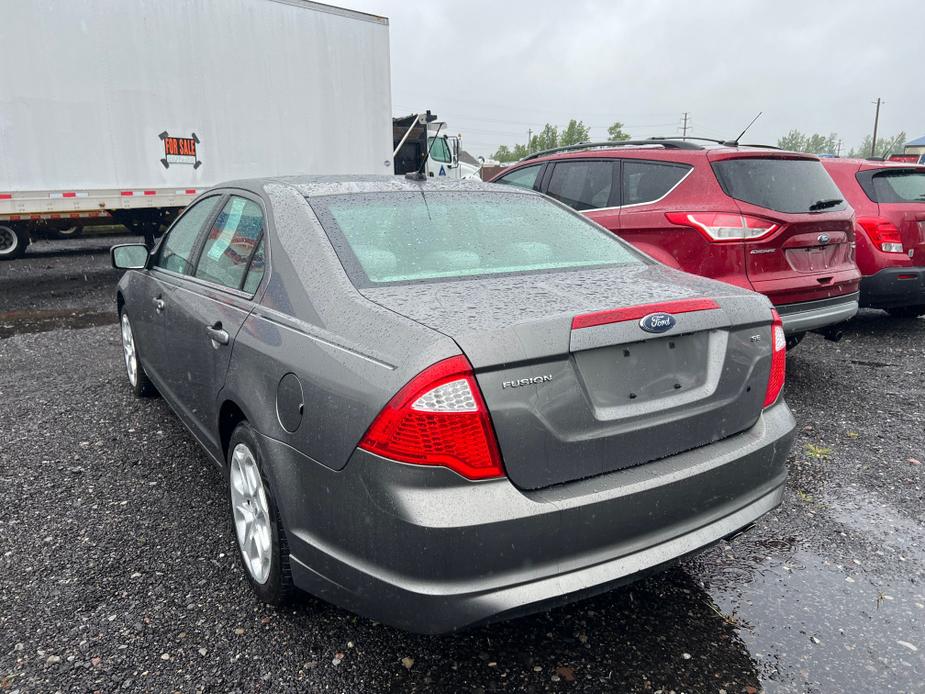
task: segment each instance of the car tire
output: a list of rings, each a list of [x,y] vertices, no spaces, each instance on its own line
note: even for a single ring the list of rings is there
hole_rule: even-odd
[[[925,305],[913,305],[886,309],[887,313],[892,317],[902,319],[911,319],[916,318],[925,314]]]
[[[786,338],[786,350],[789,351],[793,349],[800,344],[805,337],[807,333],[803,332],[788,335]]]
[[[0,225],[0,260],[10,260],[22,257],[30,241],[29,235],[23,228],[13,225]]]
[[[156,389],[147,376],[142,365],[130,319],[124,308],[120,313],[120,323],[123,351],[123,359],[128,379],[135,397],[147,397],[157,394]]]
[[[232,524],[242,568],[252,588],[260,600],[270,605],[281,606],[291,601],[294,593],[287,538],[271,489],[264,471],[264,456],[255,430],[245,421],[237,426],[230,439],[225,470],[225,478]]]

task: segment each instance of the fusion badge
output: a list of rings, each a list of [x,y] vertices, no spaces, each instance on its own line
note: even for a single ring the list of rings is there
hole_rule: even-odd
[[[640,320],[639,325],[644,331],[652,333],[662,333],[667,331],[676,325],[676,319],[672,314],[658,312],[646,315]]]
[[[553,377],[550,374],[505,381],[502,382],[502,389],[522,387],[522,386],[542,384],[551,381]]]

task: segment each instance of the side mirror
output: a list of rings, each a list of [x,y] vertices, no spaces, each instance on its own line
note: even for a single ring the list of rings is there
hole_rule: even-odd
[[[110,249],[111,261],[114,268],[127,270],[134,269],[142,269],[146,267],[149,255],[147,247],[143,244],[122,244],[114,246]]]
[[[456,168],[458,165],[458,138],[451,138],[445,135],[444,138],[450,158],[450,162],[448,164],[448,168]]]

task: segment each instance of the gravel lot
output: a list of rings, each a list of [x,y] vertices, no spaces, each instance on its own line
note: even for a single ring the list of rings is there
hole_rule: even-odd
[[[925,692],[925,464],[925,320],[898,321],[878,312],[862,312],[837,345],[812,335],[789,356],[786,396],[800,423],[785,503],[750,532],[662,574],[594,599],[542,614],[445,637],[415,637],[360,618],[309,597],[281,612],[256,603],[238,566],[220,475],[161,399],[135,400],[124,377],[112,289],[119,275],[108,268],[108,237],[76,242],[40,242],[23,259],[0,267],[0,691],[42,692],[63,691],[387,691],[842,692]]]

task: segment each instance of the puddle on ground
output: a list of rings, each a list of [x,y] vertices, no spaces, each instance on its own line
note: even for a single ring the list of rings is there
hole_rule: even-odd
[[[100,311],[92,311],[69,309],[36,309],[34,310],[19,310],[0,313],[0,339],[8,338],[15,335],[47,332],[52,330],[85,328],[117,323],[118,318],[114,310]]]
[[[826,497],[816,526],[806,535],[773,545],[761,540],[733,548],[732,566],[716,567],[714,576],[704,576],[709,594],[719,609],[737,625],[737,632],[753,657],[765,692],[925,692],[925,552],[921,540],[925,526],[884,502],[868,490],[847,488]]]

